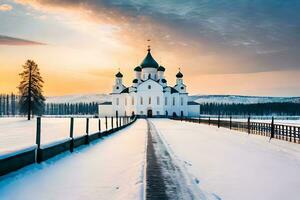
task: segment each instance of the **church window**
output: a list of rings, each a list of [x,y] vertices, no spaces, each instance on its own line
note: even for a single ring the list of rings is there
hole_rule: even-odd
[[[148,85],[148,89],[151,89],[151,85]]]
[[[119,98],[116,99],[116,104],[119,105]]]
[[[132,105],[134,105],[134,97],[132,97]]]
[[[118,90],[119,88],[117,85],[116,89]]]
[[[173,97],[173,106],[175,106],[175,97]]]
[[[125,104],[127,107],[127,98],[125,98]]]
[[[141,97],[140,100],[140,104],[143,105],[143,97]]]
[[[151,103],[151,97],[149,97],[149,106]]]
[[[157,97],[157,105],[160,105],[160,97]]]
[[[154,80],[156,80],[156,73],[154,76]]]
[[[184,87],[181,87],[181,90],[184,90]]]
[[[182,96],[181,98],[181,106],[183,106],[183,105],[184,100]]]
[[[165,103],[166,107],[168,103],[168,98],[166,96],[165,98]]]
[[[151,79],[151,74],[148,74],[148,79]]]

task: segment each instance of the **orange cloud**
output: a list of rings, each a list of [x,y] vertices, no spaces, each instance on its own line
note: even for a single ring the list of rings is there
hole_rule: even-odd
[[[1,4],[0,7],[0,11],[5,11],[3,12],[8,11],[9,11],[13,9],[13,7],[11,5],[7,4]]]

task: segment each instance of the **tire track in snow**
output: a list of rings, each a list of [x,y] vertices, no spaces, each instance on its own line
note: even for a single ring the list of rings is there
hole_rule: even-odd
[[[172,159],[172,156],[168,150],[157,132],[153,123],[147,120],[148,128],[147,157],[146,180],[146,199],[149,200],[159,199],[160,200],[166,200],[170,199],[174,200],[185,199],[206,199],[200,192],[196,192],[191,188],[194,188],[191,183],[188,183],[187,177],[186,173],[183,172],[181,167]]]

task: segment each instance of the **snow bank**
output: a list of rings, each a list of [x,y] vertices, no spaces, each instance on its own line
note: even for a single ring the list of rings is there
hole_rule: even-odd
[[[156,119],[152,120],[163,140],[167,143],[179,160],[185,164],[189,172],[202,190],[209,192],[222,199],[241,200],[266,200],[299,199],[300,175],[300,145],[283,141],[273,140],[269,143],[267,137],[252,135],[248,135],[244,133],[216,127],[185,122],[167,120]]]
[[[145,160],[145,150],[147,125],[145,120],[138,120],[136,123],[112,135],[105,138],[105,140],[96,141],[87,146],[76,149],[73,154],[67,153],[62,154],[39,165],[35,164],[24,168],[16,172],[0,178],[0,195],[1,199],[14,200],[30,200],[41,199],[45,200],[60,199],[70,199],[74,200],[91,199],[127,199],[134,200],[143,198],[143,173]]]
[[[36,140],[36,118],[30,121],[29,121],[24,118],[0,118],[0,153],[9,152],[22,148],[25,148],[34,145]],[[41,144],[45,145],[51,143],[69,138],[70,124],[70,118],[42,118],[41,133]],[[74,137],[82,136],[86,134],[86,118],[74,118]],[[89,134],[98,132],[98,119],[89,119]],[[102,130],[105,130],[105,120],[101,118],[101,124]],[[108,122],[108,128],[111,129],[110,120]]]

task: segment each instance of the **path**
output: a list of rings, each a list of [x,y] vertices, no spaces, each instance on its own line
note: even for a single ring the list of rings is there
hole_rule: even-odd
[[[73,199],[71,200],[94,199],[128,199],[132,200],[137,199],[141,199],[143,195],[143,176],[146,145],[146,139],[147,125],[146,120],[138,120],[134,124],[112,135],[107,137],[103,140],[97,141],[81,148],[76,149],[73,154],[67,153],[62,154],[41,164],[34,164],[24,168],[16,172],[0,178],[0,200],[33,200],[37,199],[48,200],[54,199],[59,200]]]
[[[191,181],[183,168],[173,158],[173,156],[169,150],[168,150],[158,134],[156,129],[152,122],[148,121],[148,137],[147,150],[146,191],[146,200],[165,200],[169,199],[172,200],[183,199],[187,200],[194,199],[205,199],[204,195],[199,192],[201,191],[194,187],[195,184],[191,183]]]

